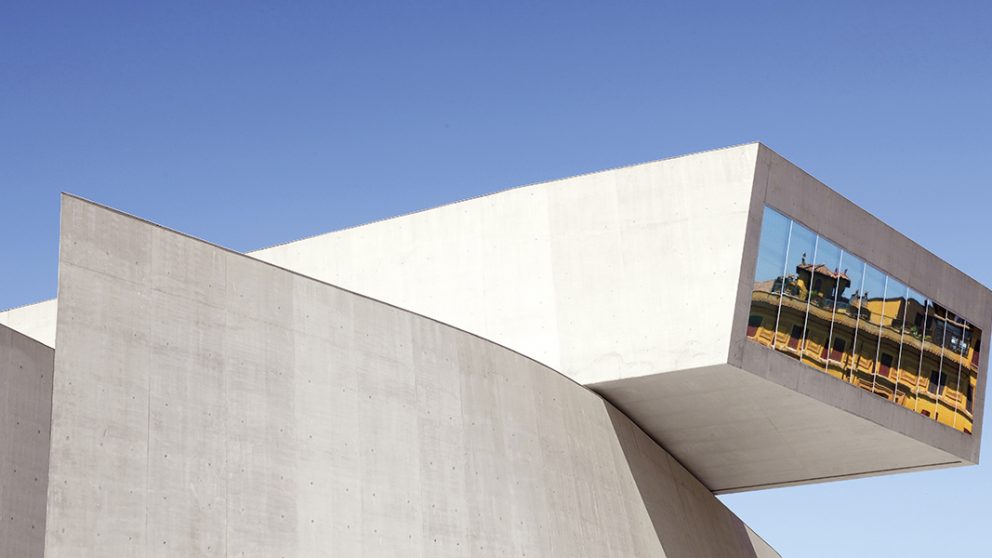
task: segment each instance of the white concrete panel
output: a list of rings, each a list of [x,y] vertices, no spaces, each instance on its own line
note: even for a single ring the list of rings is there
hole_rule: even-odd
[[[0,326],[0,558],[40,558],[44,552],[44,537],[46,517],[46,498],[49,463],[49,446],[53,365],[54,355],[52,349],[4,326]]]
[[[4,325],[49,347],[55,347],[56,318],[57,308],[56,300],[53,299],[0,312],[0,325]]]
[[[532,357],[585,384],[726,362],[758,146],[751,144],[528,186],[254,252],[252,256],[464,328]]]
[[[559,363],[554,289],[545,191],[535,186],[506,191],[498,197],[488,196],[340,232],[250,253],[252,256],[344,288],[351,289],[474,332],[491,332],[494,340],[554,367]]]
[[[725,362],[749,207],[757,146],[752,144],[588,175],[545,185],[549,199],[554,279],[562,371],[583,384],[646,375]]]
[[[70,197],[65,197],[63,215],[51,474],[46,556],[524,556],[756,556],[748,531],[705,487],[621,413],[593,393],[532,359],[443,324]]]

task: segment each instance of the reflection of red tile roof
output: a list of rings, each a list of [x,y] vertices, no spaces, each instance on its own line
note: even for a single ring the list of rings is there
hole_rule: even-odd
[[[828,267],[823,264],[800,264],[797,269],[808,270],[814,270],[814,273],[837,279],[843,279],[850,280],[845,273],[837,271],[831,271]]]
[[[757,291],[772,292],[776,281],[775,279],[770,279],[770,280],[755,282],[753,290]]]

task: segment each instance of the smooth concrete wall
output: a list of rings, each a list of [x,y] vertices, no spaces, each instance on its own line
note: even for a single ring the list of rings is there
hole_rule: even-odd
[[[461,327],[528,355],[586,384],[726,362],[758,145],[750,144],[528,186],[255,252],[253,256]]]
[[[0,325],[4,325],[49,347],[55,347],[55,341],[57,305],[56,300],[53,299],[0,312]]]
[[[46,513],[46,498],[49,464],[49,446],[54,350],[4,326],[0,326],[0,558],[40,558],[44,553],[44,540]]]
[[[752,188],[758,144],[749,144],[523,187],[257,251],[251,256],[455,325],[533,357],[585,384],[725,362]],[[55,300],[0,313],[0,321],[54,347],[56,312]]]
[[[845,389],[845,384],[807,367],[812,374],[804,377],[801,370],[796,375],[805,380],[801,385],[789,388],[727,364],[603,383],[591,386],[663,444],[664,448],[715,494],[961,465],[962,458],[897,432],[836,405],[827,404],[804,393],[827,389],[839,390],[846,395],[845,406],[855,409],[872,408],[885,400],[861,388]],[[774,358],[778,354],[753,344]]]
[[[71,197],[63,199],[51,470],[46,556],[639,556],[698,557],[757,556],[747,529],[700,483],[628,419],[600,397],[536,361],[450,326],[207,244]]]

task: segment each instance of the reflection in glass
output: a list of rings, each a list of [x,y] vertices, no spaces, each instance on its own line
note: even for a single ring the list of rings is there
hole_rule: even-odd
[[[926,310],[928,302],[925,297],[918,292],[910,288],[907,293],[903,317],[901,357],[899,363],[897,382],[896,402],[910,409],[916,409],[917,392],[920,381],[920,377],[923,334],[925,327]]]
[[[971,433],[978,372],[981,361],[981,330],[913,289],[782,214],[766,207],[763,217],[746,337],[811,366],[961,431]]]
[[[892,277],[886,277],[885,291],[880,308],[881,322],[878,354],[872,391],[877,394],[891,400],[895,400],[896,394],[896,383],[901,355],[901,347],[903,335],[903,323],[905,312],[907,292],[907,286]]]
[[[850,366],[850,382],[869,391],[872,390],[879,348],[879,337],[886,279],[885,274],[868,264],[865,269],[864,280],[860,292],[855,292],[851,299],[851,305],[859,316],[858,324],[857,341],[854,351],[855,357]]]
[[[837,307],[834,317],[832,346],[836,349],[835,353],[839,358],[831,358],[832,362],[836,362],[837,374],[831,374],[846,381],[851,381],[851,372],[855,365],[856,358],[855,347],[859,340],[859,327],[861,316],[858,297],[863,287],[866,265],[864,261],[849,253],[845,252],[843,256],[844,264],[844,269],[843,273],[847,278],[846,288],[842,289],[837,303]]]
[[[940,337],[943,350],[941,372],[942,385],[937,400],[937,411],[935,419],[949,426],[955,426],[957,416],[964,401],[960,378],[964,370],[964,355],[967,351],[966,337],[970,337],[967,324],[961,317],[943,308],[943,320],[936,323],[937,333]]]
[[[934,400],[938,391],[939,379],[939,370],[942,352],[939,346],[934,343],[933,335],[935,319],[935,304],[926,298],[923,313],[921,337],[921,361],[916,390],[916,399],[914,405],[914,410],[931,418],[935,411]]]
[[[953,426],[957,429],[968,433],[972,432],[975,395],[977,391],[977,379],[981,356],[981,330],[968,322],[967,327],[968,332],[965,351],[962,356],[961,388],[961,396],[963,400],[963,404],[958,410]]]
[[[787,251],[785,275],[782,281],[779,314],[776,330],[775,348],[798,359],[802,352],[802,345],[806,335],[806,311],[810,293],[808,284],[802,281],[801,268],[810,264],[815,256],[816,244],[817,239],[815,233],[797,222],[793,222]]]
[[[926,391],[922,393],[921,406],[927,416],[935,419],[939,418],[939,400],[947,384],[947,373],[943,371],[946,322],[947,317],[945,308],[933,302],[928,307],[927,318],[928,322],[927,335],[925,336],[933,350],[935,363],[930,365]]]
[[[811,263],[801,264],[797,272],[801,284],[808,286],[809,294],[809,302],[806,320],[806,338],[803,362],[822,371],[827,371],[830,353],[831,326],[838,293],[838,285],[845,287],[839,267],[841,262],[841,249],[835,244],[820,236],[817,242],[815,260]]]
[[[748,320],[747,337],[766,346],[773,346],[782,288],[782,276],[784,275],[786,254],[792,222],[786,216],[766,207],[763,217],[755,275],[751,307]]]

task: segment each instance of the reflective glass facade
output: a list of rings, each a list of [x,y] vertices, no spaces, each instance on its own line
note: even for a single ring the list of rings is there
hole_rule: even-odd
[[[785,215],[767,207],[764,211],[747,332],[749,339],[787,355],[840,380],[848,382],[965,433],[971,433],[981,347],[981,331],[945,307]]]

